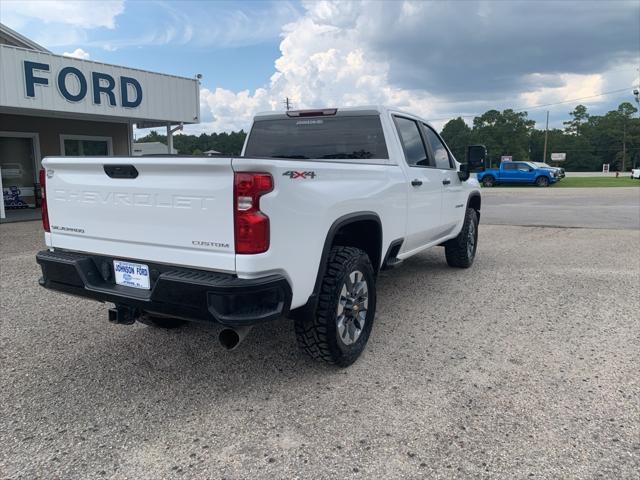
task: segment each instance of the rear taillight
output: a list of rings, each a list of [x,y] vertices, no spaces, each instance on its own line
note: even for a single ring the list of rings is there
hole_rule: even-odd
[[[46,170],[42,168],[39,172],[39,177],[41,200],[41,205],[42,225],[45,232],[50,232],[50,228],[48,216],[47,200],[46,195]]]
[[[270,233],[269,218],[260,211],[260,197],[273,189],[273,178],[269,173],[236,172],[234,176],[234,216],[235,250],[237,254],[255,254],[262,253],[268,250]]]

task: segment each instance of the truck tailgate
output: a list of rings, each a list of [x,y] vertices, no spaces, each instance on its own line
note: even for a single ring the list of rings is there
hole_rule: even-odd
[[[108,255],[118,258],[182,265],[221,271],[235,272],[233,201],[233,174],[230,158],[152,157],[47,157],[42,162],[47,171],[46,185],[48,210],[51,232],[48,242],[50,247]],[[123,166],[114,171],[114,166]]]

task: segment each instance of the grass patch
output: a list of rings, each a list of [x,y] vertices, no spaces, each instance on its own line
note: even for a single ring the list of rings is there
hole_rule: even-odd
[[[552,185],[553,188],[574,188],[597,187],[640,187],[640,179],[631,179],[628,174],[626,174],[617,178],[613,177],[566,177]]]
[[[604,187],[640,187],[640,179],[631,179],[628,174],[617,178],[613,177],[565,177],[551,186],[551,188],[581,188]],[[494,188],[541,188],[531,184],[497,184]]]

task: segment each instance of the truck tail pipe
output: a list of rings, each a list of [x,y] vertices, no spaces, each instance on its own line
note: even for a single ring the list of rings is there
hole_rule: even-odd
[[[225,328],[220,331],[218,338],[220,343],[225,349],[230,351],[236,349],[244,339],[252,328],[252,326],[241,326],[243,327],[229,328]]]

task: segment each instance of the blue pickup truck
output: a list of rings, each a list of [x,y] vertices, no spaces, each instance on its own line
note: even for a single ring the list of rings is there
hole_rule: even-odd
[[[498,169],[487,169],[483,172],[477,173],[477,180],[485,187],[491,187],[500,184],[529,184],[541,187],[546,187],[558,181],[559,175],[557,170],[538,166],[532,162],[518,161],[503,161]]]

